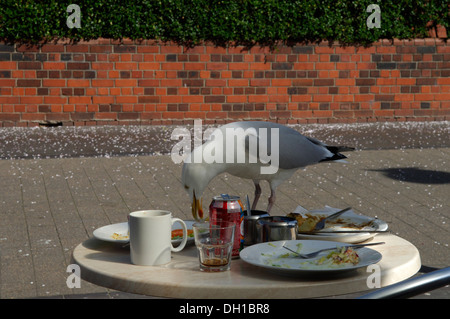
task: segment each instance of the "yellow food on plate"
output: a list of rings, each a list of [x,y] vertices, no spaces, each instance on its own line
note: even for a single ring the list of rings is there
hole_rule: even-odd
[[[332,251],[327,255],[322,257],[315,262],[319,265],[324,264],[337,264],[335,265],[351,264],[355,265],[359,263],[359,257],[355,250],[351,248],[347,247],[343,247],[340,249]]]
[[[175,229],[177,230],[172,230],[172,236],[171,240],[180,239],[183,237],[183,230],[181,229]],[[193,231],[192,229],[188,229],[187,232],[188,237],[193,237]]]
[[[295,213],[291,213],[286,216],[297,219],[298,228],[298,232],[308,232],[314,230],[315,227],[318,222],[325,218],[325,216],[312,215],[307,213],[306,212],[306,217],[304,217],[300,214]]]
[[[129,239],[129,235],[125,235],[118,233],[113,233],[112,238],[116,240],[122,240]]]

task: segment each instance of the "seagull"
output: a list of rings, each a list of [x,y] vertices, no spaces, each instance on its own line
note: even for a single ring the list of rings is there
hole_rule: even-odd
[[[251,209],[255,210],[261,194],[260,181],[267,181],[270,186],[271,193],[268,201],[267,212],[270,213],[276,199],[276,188],[291,177],[298,169],[315,164],[328,161],[341,161],[347,157],[339,152],[355,150],[354,148],[343,146],[329,146],[314,138],[304,136],[292,128],[277,123],[262,121],[242,121],[226,124],[215,129],[204,143],[196,148],[186,156],[182,169],[182,184],[189,195],[192,203],[192,214],[195,220],[203,220],[202,197],[204,191],[213,178],[223,173],[228,173],[234,176],[252,180],[255,187],[254,198]]]

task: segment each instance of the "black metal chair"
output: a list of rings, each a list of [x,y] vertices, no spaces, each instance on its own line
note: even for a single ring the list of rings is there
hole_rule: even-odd
[[[450,267],[437,270],[409,279],[403,281],[374,291],[359,297],[356,299],[384,299],[405,298],[409,298],[450,284]]]

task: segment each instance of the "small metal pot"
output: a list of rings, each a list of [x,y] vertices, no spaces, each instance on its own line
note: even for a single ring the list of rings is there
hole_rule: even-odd
[[[258,219],[264,217],[268,217],[269,215],[266,211],[256,210],[251,210],[251,214],[252,215],[248,216],[245,210],[244,213],[243,229],[244,237],[244,246],[248,246],[257,243],[257,238],[256,223]]]
[[[268,217],[263,217],[258,219],[256,223],[257,237],[257,242],[259,243],[272,241],[285,240],[295,240],[297,231],[297,220],[293,218],[282,216],[272,216]]]

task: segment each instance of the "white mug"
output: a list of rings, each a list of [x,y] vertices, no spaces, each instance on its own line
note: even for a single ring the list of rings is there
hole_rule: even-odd
[[[131,263],[138,265],[161,265],[170,262],[171,256],[171,252],[179,252],[185,247],[187,240],[187,228],[185,223],[179,218],[173,218],[171,212],[160,210],[143,210],[130,213],[129,218],[130,242],[130,247]],[[171,240],[172,225],[176,222],[180,222],[183,230],[183,237],[182,241],[177,247],[173,247]]]

